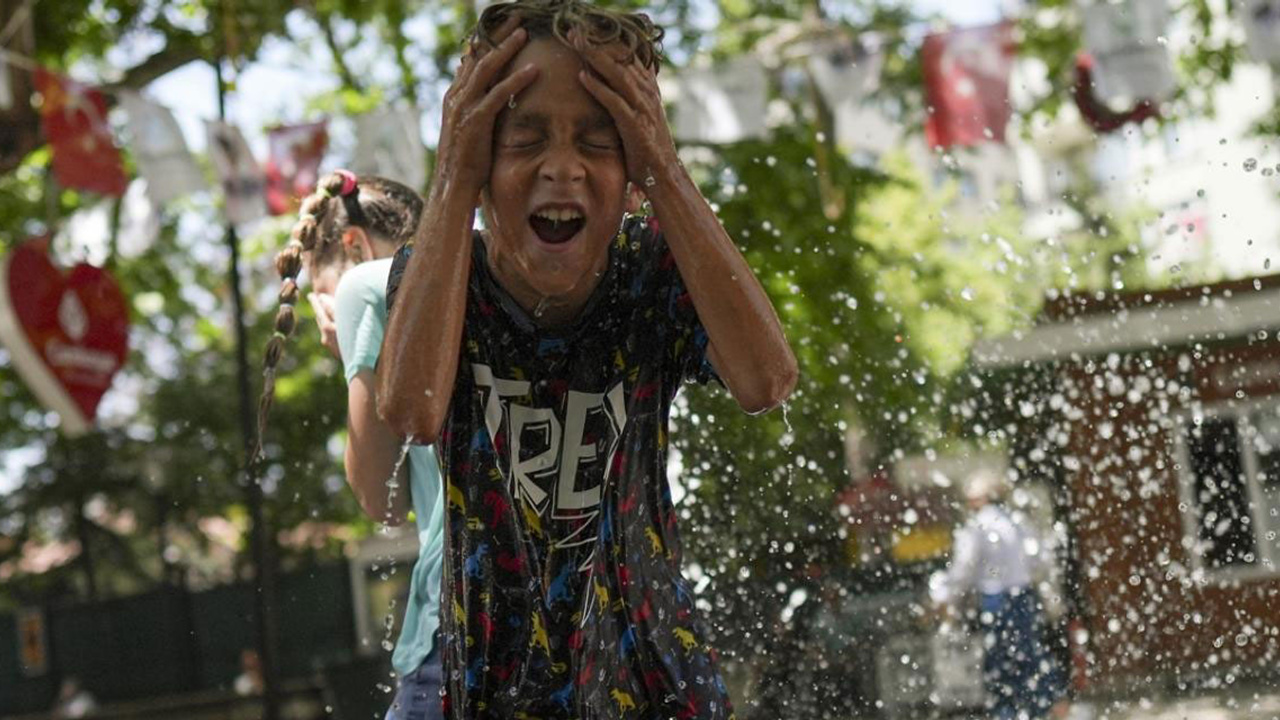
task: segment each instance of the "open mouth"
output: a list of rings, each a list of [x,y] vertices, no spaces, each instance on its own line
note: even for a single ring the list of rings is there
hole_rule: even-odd
[[[530,216],[529,221],[531,227],[537,236],[544,242],[551,244],[560,244],[569,241],[582,229],[585,223],[585,219],[579,211],[570,209],[550,209],[539,211]]]

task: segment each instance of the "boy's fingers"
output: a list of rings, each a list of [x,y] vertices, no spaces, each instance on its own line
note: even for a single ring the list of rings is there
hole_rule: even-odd
[[[639,61],[631,62],[628,70],[630,74],[635,82],[637,88],[643,93],[655,98],[660,99],[661,95],[655,74],[652,69],[644,67]]]
[[[484,41],[480,38],[476,38],[475,42],[469,44],[462,58],[463,62],[468,65],[473,65],[484,56],[501,45],[520,25],[521,19],[517,16],[510,16],[489,35],[489,42]]]
[[[538,68],[531,64],[527,64],[512,72],[490,90],[476,108],[476,112],[482,117],[487,118],[492,121],[506,104],[531,84],[538,75]]]
[[[493,32],[491,36],[495,45],[502,42],[516,29],[520,27],[521,22],[521,18],[515,14],[508,18]]]
[[[527,32],[518,27],[518,23],[510,19],[498,29],[504,35],[500,41],[494,36],[496,45],[492,50],[478,45],[472,46],[464,57],[450,89],[463,96],[473,97],[484,90],[492,80],[492,75],[505,66],[520,48],[527,37]]]
[[[624,66],[606,53],[596,49],[583,51],[583,56],[601,81],[630,104],[637,105],[640,98],[631,76]]]
[[[480,87],[482,92],[493,80],[495,75],[511,61],[524,45],[527,38],[527,32],[522,28],[517,28],[492,51],[486,54],[477,62],[473,76],[473,82]]]
[[[610,114],[613,118],[615,123],[621,126],[622,121],[632,112],[631,107],[623,96],[608,84],[588,71],[584,70],[579,73],[580,79],[586,89]]]

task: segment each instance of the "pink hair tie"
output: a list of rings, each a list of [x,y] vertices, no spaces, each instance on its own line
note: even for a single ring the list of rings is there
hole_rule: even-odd
[[[355,192],[357,187],[357,176],[349,170],[343,169],[339,169],[334,172],[343,179],[343,183],[339,193],[342,196],[347,196]]]

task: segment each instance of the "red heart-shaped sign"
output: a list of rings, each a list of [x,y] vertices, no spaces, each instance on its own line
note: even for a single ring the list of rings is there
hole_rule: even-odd
[[[80,434],[92,425],[98,403],[126,358],[128,341],[128,311],[124,296],[113,278],[103,269],[80,263],[64,275],[38,244],[29,242],[15,248],[4,260],[0,296],[0,340],[9,349],[15,368],[43,404],[61,415],[63,431],[71,435]]]

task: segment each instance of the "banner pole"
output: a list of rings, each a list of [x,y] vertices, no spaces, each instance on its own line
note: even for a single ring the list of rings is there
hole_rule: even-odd
[[[279,720],[279,700],[277,666],[275,569],[271,538],[263,506],[263,495],[252,460],[255,441],[255,431],[247,355],[247,332],[244,316],[244,304],[240,280],[238,235],[234,223],[228,218],[226,240],[230,253],[229,266],[229,282],[232,296],[237,360],[237,384],[244,469],[242,483],[251,519],[250,541],[254,567],[254,614],[256,647],[260,662],[263,685],[263,720]],[[219,120],[225,122],[225,86],[222,69],[221,51],[214,64],[217,87]]]

